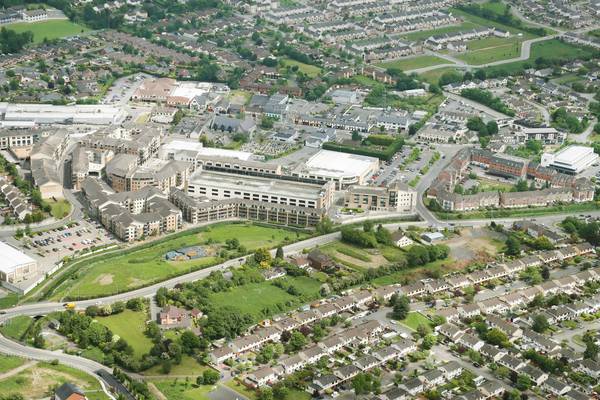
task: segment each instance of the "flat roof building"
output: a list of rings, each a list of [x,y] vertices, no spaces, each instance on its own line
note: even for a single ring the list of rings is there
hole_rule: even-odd
[[[340,189],[353,185],[361,185],[365,183],[370,176],[378,170],[379,166],[379,159],[372,157],[359,155],[326,150],[320,150],[307,161],[304,166],[299,167],[293,174],[294,176],[335,182],[337,188]]]
[[[296,206],[318,209],[328,209],[331,205],[334,191],[332,183],[321,184],[306,183],[280,179],[254,176],[233,174],[222,172],[204,170],[195,172],[191,177],[188,186],[188,194],[193,197],[204,197],[215,200],[220,200],[230,198],[237,198],[276,204]]]
[[[0,283],[12,290],[14,290],[13,284],[14,284],[32,277],[37,273],[37,261],[32,258],[21,251],[0,240]]]
[[[114,125],[119,123],[124,119],[125,115],[122,109],[107,105],[67,105],[63,106],[46,104],[20,104],[0,103],[0,115],[4,114],[4,121],[28,121],[40,124],[66,124],[70,123],[77,124],[108,125]]]
[[[550,167],[555,169],[560,172],[574,175],[580,173],[598,161],[599,156],[594,152],[593,148],[585,146],[569,146],[554,154],[548,153],[543,153],[541,160],[541,165],[544,167]]]

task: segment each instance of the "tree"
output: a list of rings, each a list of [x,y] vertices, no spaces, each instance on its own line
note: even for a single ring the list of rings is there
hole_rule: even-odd
[[[276,253],[275,258],[280,259],[280,260],[284,258],[284,252],[282,246],[278,246],[276,250]]]
[[[401,320],[405,319],[407,315],[410,310],[410,303],[408,297],[403,295],[399,296],[395,295],[392,298],[392,303],[393,309],[392,314],[392,318],[396,320]]]
[[[272,259],[271,255],[268,249],[266,248],[260,248],[255,251],[254,255],[254,259],[258,264],[269,263]]]
[[[294,331],[291,335],[288,345],[292,352],[293,351],[297,351],[301,349],[307,344],[307,340],[305,336],[300,332],[298,331]]]
[[[183,352],[189,355],[193,355],[195,351],[201,347],[201,342],[199,337],[191,331],[185,330],[181,335],[180,340],[180,344]]]
[[[167,375],[171,372],[172,366],[172,362],[170,359],[166,359],[162,361],[161,366],[161,373],[165,375]]]
[[[321,221],[317,223],[316,227],[316,231],[321,235],[325,234],[330,233],[333,231],[333,223],[329,217],[325,216],[321,219]]]
[[[257,397],[258,400],[273,400],[273,392],[271,388],[267,387],[263,387],[258,390]]]
[[[516,385],[517,389],[521,390],[522,391],[526,391],[530,389],[533,385],[532,381],[528,376],[523,374],[519,374],[517,378]]]
[[[203,383],[206,385],[213,385],[217,383],[220,378],[220,373],[212,369],[207,369],[202,373]]]
[[[544,315],[539,314],[533,317],[532,328],[535,332],[541,333],[545,332],[550,326],[550,325],[547,319]]]
[[[550,277],[550,272],[549,268],[545,265],[544,265],[541,270],[541,275],[542,277],[545,281],[549,279]]]
[[[505,243],[506,247],[505,253],[512,256],[520,254],[521,250],[521,246],[519,241],[514,235],[510,235],[507,239]]]
[[[588,359],[597,360],[598,357],[599,347],[596,343],[594,335],[588,331],[582,336],[582,341],[586,344],[586,348],[584,352],[584,358]]]
[[[487,342],[493,345],[505,347],[508,347],[509,341],[507,335],[503,332],[496,328],[492,328],[486,333],[485,338]]]
[[[380,386],[380,381],[370,373],[360,373],[352,379],[352,387],[356,395],[362,395],[378,391]]]
[[[385,245],[391,245],[392,243],[392,236],[389,230],[385,228],[380,224],[379,224],[375,233],[375,237],[378,243]]]

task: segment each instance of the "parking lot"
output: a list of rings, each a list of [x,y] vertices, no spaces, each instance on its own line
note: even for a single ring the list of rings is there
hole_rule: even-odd
[[[427,165],[433,156],[434,152],[426,145],[418,145],[413,147],[409,146],[405,146],[389,161],[381,164],[380,170],[372,178],[372,183],[384,186],[397,179],[403,183],[407,183],[414,179],[417,175],[421,175],[420,170]],[[404,168],[400,168],[408,160],[414,148],[419,148],[420,152],[419,156],[413,161],[408,163]]]
[[[24,237],[19,242],[20,247],[30,254],[37,256],[42,266],[53,266],[60,261],[67,257],[75,256],[81,254],[84,250],[117,243],[116,239],[112,234],[108,232],[97,222],[88,220],[81,220],[83,221],[74,222],[69,226],[65,226],[42,232],[33,233],[31,237]]]

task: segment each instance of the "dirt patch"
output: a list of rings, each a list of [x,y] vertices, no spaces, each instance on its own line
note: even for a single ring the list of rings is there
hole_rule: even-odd
[[[376,268],[390,263],[382,255],[369,253],[370,261],[364,261],[344,254],[337,251],[334,251],[335,258],[339,259],[342,263],[346,262],[363,268]]]
[[[112,285],[113,281],[114,276],[111,274],[102,274],[96,278],[94,282],[99,284],[102,286]]]
[[[130,278],[130,283],[126,286],[131,287],[137,287],[141,286],[144,282],[143,280],[136,278]]]
[[[66,381],[72,383],[81,388],[85,389],[89,386],[87,382],[66,373],[42,367],[34,367],[25,371],[23,374],[28,380],[30,384],[24,387],[23,394],[26,398],[40,398],[47,397],[47,395],[56,384],[61,381]]]
[[[456,262],[459,266],[465,266],[473,262],[489,262],[496,256],[502,243],[505,239],[504,235],[486,228],[478,229],[467,228],[461,230],[460,236],[456,236],[444,244],[448,245],[451,251],[450,255]]]

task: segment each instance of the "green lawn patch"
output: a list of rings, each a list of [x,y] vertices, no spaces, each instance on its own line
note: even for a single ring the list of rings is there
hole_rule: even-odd
[[[16,23],[4,26],[7,28],[19,33],[27,31],[31,31],[33,34],[33,39],[34,43],[40,43],[45,39],[49,40],[78,35],[87,31],[88,29],[81,25],[72,22],[68,20],[49,20],[32,23]]]
[[[205,370],[211,368],[200,364],[197,360],[190,356],[184,355],[182,359],[180,364],[172,364],[171,372],[167,375],[163,374],[161,370],[162,366],[161,365],[157,365],[141,373],[146,376],[159,376],[163,375],[166,377],[169,376],[191,376],[196,377],[202,374]],[[174,332],[172,331],[166,331],[169,332]]]
[[[57,219],[61,219],[65,217],[69,214],[71,207],[70,203],[66,200],[60,200],[56,201],[48,201],[48,203],[51,207],[51,216]]]
[[[423,325],[431,327],[431,322],[429,319],[419,312],[410,312],[404,320],[398,321],[401,323],[411,329],[416,331],[419,325]]]
[[[435,35],[439,35],[453,33],[462,31],[469,30],[480,27],[480,25],[470,21],[466,21],[461,24],[443,27],[431,30],[413,32],[402,35],[405,38],[412,41],[416,41],[423,40]]]
[[[208,394],[216,388],[216,386],[204,386],[206,385],[199,386],[192,382],[185,382],[185,380],[165,380],[163,381],[157,381],[153,382],[159,391],[165,395],[168,400],[205,400],[209,399]]]
[[[26,332],[29,328],[33,322],[32,318],[28,316],[17,316],[7,321],[0,327],[0,331],[3,335],[19,341],[23,338]]]
[[[442,67],[436,69],[421,73],[419,75],[422,79],[431,84],[437,84],[440,78],[443,74],[447,72],[451,72],[460,71],[458,68],[452,67]]]
[[[281,64],[285,67],[290,68],[296,66],[298,67],[298,71],[302,72],[308,76],[312,78],[317,77],[323,71],[319,67],[312,65],[307,64],[293,60],[288,58],[281,59]]]
[[[13,306],[17,304],[19,296],[15,293],[10,292],[12,293],[8,293],[5,297],[0,298],[0,309],[8,308]]]
[[[133,348],[135,357],[141,358],[144,354],[148,353],[153,345],[150,339],[144,335],[145,326],[148,318],[145,312],[135,312],[128,309],[120,313],[106,317],[97,317],[97,321],[111,330],[115,334],[127,341]]]
[[[245,386],[236,380],[234,378],[233,380],[227,381],[224,385],[246,397],[250,399],[251,400],[255,400],[257,397],[256,391],[250,389]]]
[[[23,358],[5,355],[0,355],[0,374],[7,372],[16,368],[24,364],[26,362]]]
[[[531,45],[531,53],[529,59],[490,67],[485,67],[484,70],[493,77],[498,73],[509,74],[517,74],[521,72],[525,69],[534,66],[536,59],[541,58],[549,60],[559,60],[567,62],[575,59],[591,57],[594,53],[593,49],[578,46],[564,42],[558,39],[552,39],[534,43]]]
[[[468,42],[468,52],[456,56],[455,57],[473,65],[479,65],[497,61],[509,59],[518,57],[521,54],[522,40],[516,37],[508,38],[489,37]]]
[[[241,313],[247,313],[253,316],[257,321],[277,313],[285,312],[309,301],[319,297],[320,282],[308,277],[303,278],[286,278],[286,281],[294,286],[300,292],[300,296],[291,295],[287,291],[276,286],[268,281],[248,284],[236,287],[228,291],[215,293],[209,295],[209,300],[215,305],[222,307],[231,307],[237,309]]]
[[[416,69],[442,64],[450,63],[450,62],[442,58],[436,56],[426,55],[424,56],[420,56],[386,62],[378,65],[383,68],[395,68],[403,70],[403,71]]]
[[[283,228],[241,223],[223,223],[187,232],[182,232],[148,244],[139,246],[115,255],[95,257],[84,262],[73,279],[66,280],[51,297],[56,300],[66,297],[75,298],[90,298],[104,296],[130,290],[161,281],[181,274],[208,267],[224,261],[217,256],[226,240],[236,238],[250,252],[260,247],[276,247],[281,244],[304,239],[308,234]],[[208,256],[186,261],[165,261],[165,254],[170,251],[194,245],[205,245],[212,252]],[[212,244],[206,245],[207,241]]]

